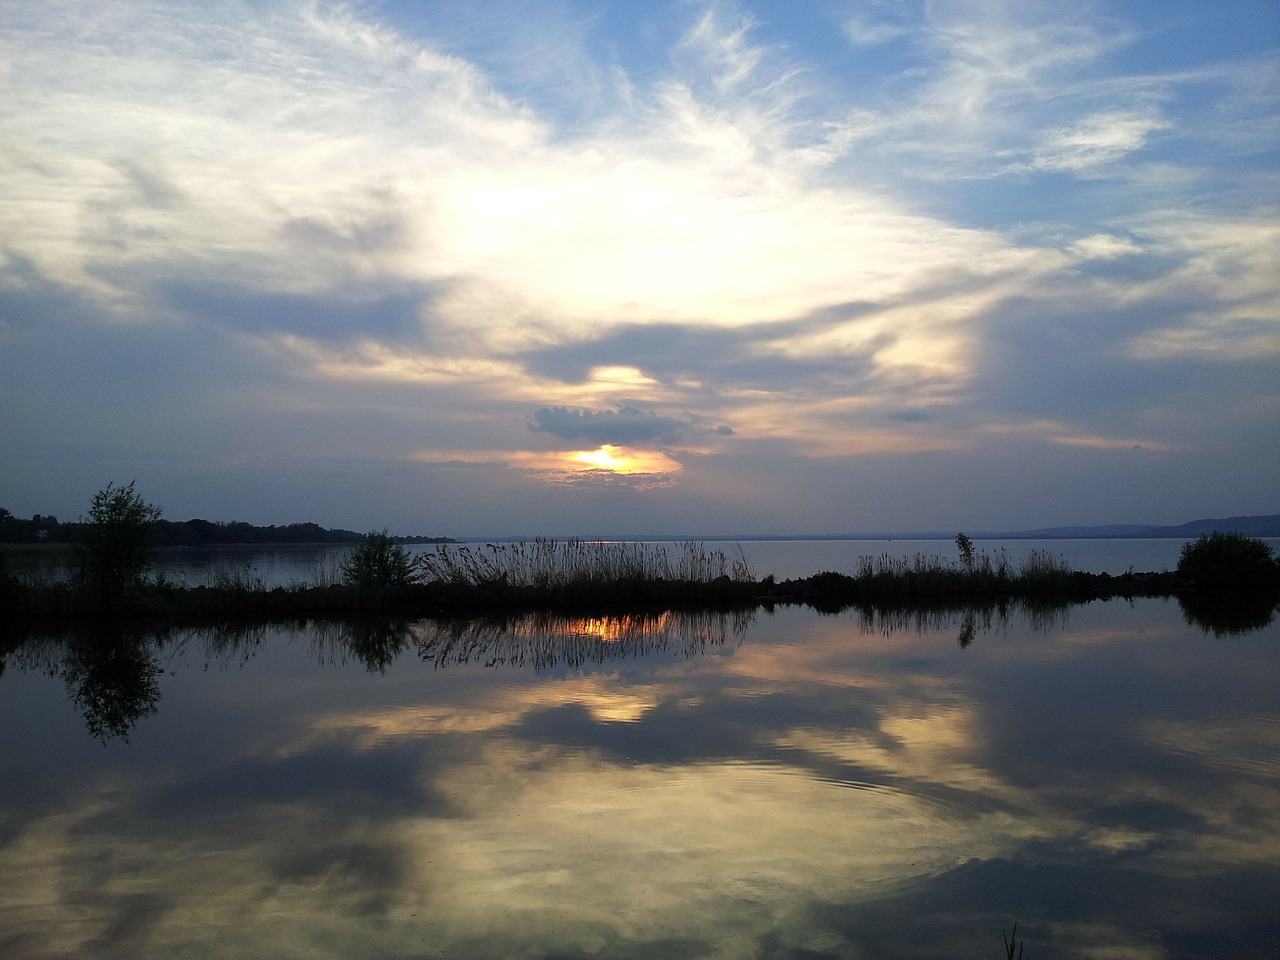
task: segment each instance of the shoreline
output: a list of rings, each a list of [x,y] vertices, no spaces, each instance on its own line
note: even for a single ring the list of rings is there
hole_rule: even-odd
[[[795,580],[735,580],[725,576],[705,581],[621,579],[595,583],[521,587],[498,581],[473,584],[435,582],[367,589],[345,584],[263,588],[248,586],[180,586],[152,583],[135,586],[104,603],[90,587],[64,582],[39,584],[7,583],[0,590],[12,626],[33,627],[106,622],[140,627],[152,623],[169,626],[200,625],[215,621],[255,622],[348,619],[353,617],[444,618],[554,610],[568,613],[647,612],[656,609],[733,609],[801,605],[827,612],[861,606],[928,607],[988,606],[1016,602],[1038,606],[1066,606],[1100,600],[1128,600],[1138,597],[1210,600],[1213,596],[1197,589],[1194,582],[1171,572],[1132,572],[1121,575],[1068,572],[1043,581],[996,580],[955,570],[943,578],[921,578],[910,575],[857,577],[828,571]],[[1254,604],[1277,600],[1270,591],[1252,591],[1230,597]]]

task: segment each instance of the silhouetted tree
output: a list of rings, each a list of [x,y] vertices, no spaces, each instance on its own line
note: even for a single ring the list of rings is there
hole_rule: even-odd
[[[145,575],[152,562],[154,528],[161,515],[161,508],[145,501],[135,491],[135,480],[121,487],[111,483],[94,495],[85,528],[83,551],[84,568],[88,579],[96,585],[104,602],[112,603],[124,589],[137,585]]]
[[[1272,555],[1272,548],[1261,540],[1233,532],[1215,532],[1186,543],[1182,548],[1177,570],[1180,575],[1194,581],[1198,590],[1213,593],[1257,591],[1276,591],[1280,586],[1280,569]]]
[[[346,582],[364,589],[376,589],[389,586],[401,586],[409,584],[413,577],[413,560],[402,546],[396,544],[385,529],[368,533],[364,542],[359,545],[341,562],[341,571]]]

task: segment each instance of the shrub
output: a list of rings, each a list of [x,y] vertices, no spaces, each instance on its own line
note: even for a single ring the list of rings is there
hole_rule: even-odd
[[[363,542],[355,548],[343,561],[340,568],[345,581],[362,589],[377,589],[389,586],[403,586],[412,582],[414,566],[413,560],[401,545],[395,543],[384,528],[382,531],[370,531]]]
[[[152,562],[155,525],[161,515],[161,507],[145,502],[135,491],[135,480],[121,487],[111,483],[94,495],[84,531],[83,568],[86,576],[98,589],[104,601],[113,602],[122,590],[138,585],[144,577]]]
[[[1272,555],[1272,547],[1260,540],[1233,532],[1227,533],[1215,531],[1183,545],[1177,568],[1178,574],[1195,582],[1199,589],[1216,592],[1280,587],[1280,569]]]

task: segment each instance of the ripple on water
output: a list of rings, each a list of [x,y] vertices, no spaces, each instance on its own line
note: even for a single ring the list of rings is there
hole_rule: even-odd
[[[1202,715],[1193,720],[1169,717],[1157,718],[1144,723],[1141,729],[1141,738],[1147,743],[1178,756],[1192,758],[1204,767],[1221,772],[1272,780],[1280,779],[1280,716],[1257,713]]]

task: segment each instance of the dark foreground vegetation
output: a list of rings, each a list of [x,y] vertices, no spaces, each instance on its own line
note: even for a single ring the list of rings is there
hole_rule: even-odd
[[[247,572],[223,572],[201,586],[179,585],[149,574],[160,511],[127,486],[108,485],[94,497],[81,537],[78,576],[63,582],[31,582],[8,575],[0,562],[0,602],[10,623],[97,619],[185,622],[328,619],[373,613],[404,617],[438,617],[554,609],[580,612],[682,608],[722,609],[795,603],[832,611],[863,604],[880,608],[987,607],[1016,601],[1049,607],[1091,600],[1145,596],[1179,597],[1192,618],[1250,628],[1269,621],[1280,598],[1280,565],[1267,543],[1235,533],[1212,533],[1185,544],[1177,570],[1115,576],[1075,571],[1046,551],[1033,551],[1016,565],[1003,553],[978,553],[966,534],[956,536],[957,556],[863,557],[851,573],[821,572],[807,578],[777,582],[771,575],[759,579],[741,556],[690,542],[674,550],[653,543],[538,540],[531,542],[478,545],[445,544],[414,558],[386,530],[364,534],[335,575],[319,576],[312,582],[271,588]]]

